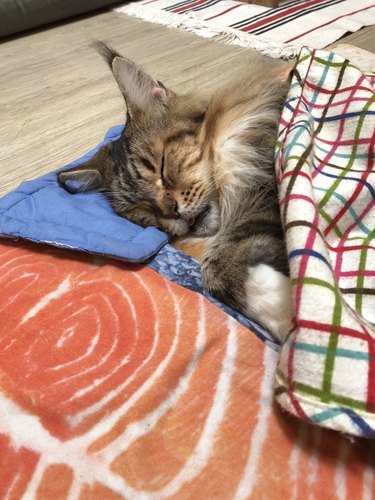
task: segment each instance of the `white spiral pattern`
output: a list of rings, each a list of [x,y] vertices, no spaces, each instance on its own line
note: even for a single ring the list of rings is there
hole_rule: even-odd
[[[171,283],[147,268],[111,264],[91,265],[90,258],[60,251],[5,244],[0,246],[0,388],[0,498],[67,498],[71,499],[154,498],[303,498],[308,484],[310,498],[318,499],[323,487],[328,497],[339,493],[341,498],[354,488],[367,500],[373,498],[374,482],[372,455],[359,446],[347,443],[344,462],[340,436],[323,431],[317,440],[312,428],[281,416],[272,403],[272,387],[276,356],[245,328],[200,296]]]

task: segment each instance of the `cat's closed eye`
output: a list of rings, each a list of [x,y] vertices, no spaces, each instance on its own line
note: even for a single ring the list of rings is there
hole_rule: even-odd
[[[143,166],[148,170],[154,173],[156,172],[156,168],[151,161],[144,157],[142,157],[139,159]]]
[[[161,164],[160,171],[161,178],[163,181],[164,173],[165,157],[163,153],[161,160]]]
[[[170,175],[166,168],[166,162],[165,155],[163,155],[161,161],[160,173],[160,177],[162,184],[167,191],[169,191],[165,194],[170,195],[169,190],[171,190],[175,187]]]
[[[155,211],[154,206],[150,203],[146,201],[145,201],[137,204],[136,204],[130,208],[131,211],[135,210],[139,210],[148,211],[151,213],[154,213]]]

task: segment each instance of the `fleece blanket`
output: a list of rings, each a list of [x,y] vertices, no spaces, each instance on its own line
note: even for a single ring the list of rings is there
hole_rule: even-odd
[[[0,244],[0,289],[0,497],[16,499],[141,499],[170,498],[203,499],[284,499],[359,498],[370,500],[375,498],[375,442],[351,441],[337,433],[317,427],[281,413],[273,398],[273,388],[278,354],[235,320],[199,294],[177,285],[146,266],[117,262],[67,250],[19,242]]]

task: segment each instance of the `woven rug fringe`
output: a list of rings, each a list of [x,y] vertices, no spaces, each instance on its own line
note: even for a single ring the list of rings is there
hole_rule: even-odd
[[[259,35],[253,35],[227,27],[217,26],[213,26],[196,18],[192,12],[181,14],[182,15],[158,10],[147,7],[135,2],[125,6],[114,9],[115,11],[155,23],[165,25],[172,28],[182,28],[189,32],[194,33],[204,38],[210,38],[223,43],[248,48],[254,49],[269,57],[275,58],[290,59],[296,57],[300,51],[300,46],[284,44],[285,43],[275,42]]]

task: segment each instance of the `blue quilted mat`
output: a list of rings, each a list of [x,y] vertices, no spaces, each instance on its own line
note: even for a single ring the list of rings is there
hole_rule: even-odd
[[[108,131],[103,142],[79,159],[59,170],[30,181],[24,182],[14,191],[0,199],[0,234],[14,238],[24,238],[35,242],[100,254],[131,262],[143,262],[156,253],[168,240],[167,235],[155,228],[143,228],[114,214],[107,199],[98,192],[93,191],[71,195],[57,184],[56,172],[76,166],[95,154],[101,145],[117,139],[120,135],[123,127],[118,125]]]
[[[122,131],[123,126],[115,126],[108,131],[103,142],[79,159],[64,167],[34,180],[24,182],[14,191],[0,199],[0,236],[15,239],[24,239],[39,243],[45,243],[58,247],[68,248],[106,256],[124,261],[138,263],[142,262],[176,283],[203,294],[210,300],[253,331],[264,341],[277,349],[277,344],[264,328],[216,300],[203,290],[200,279],[200,265],[196,260],[168,244],[168,236],[154,227],[143,228],[116,215],[105,197],[96,191],[91,191],[72,195],[58,185],[56,173],[63,170],[74,167],[93,156],[102,144],[118,139]]]

